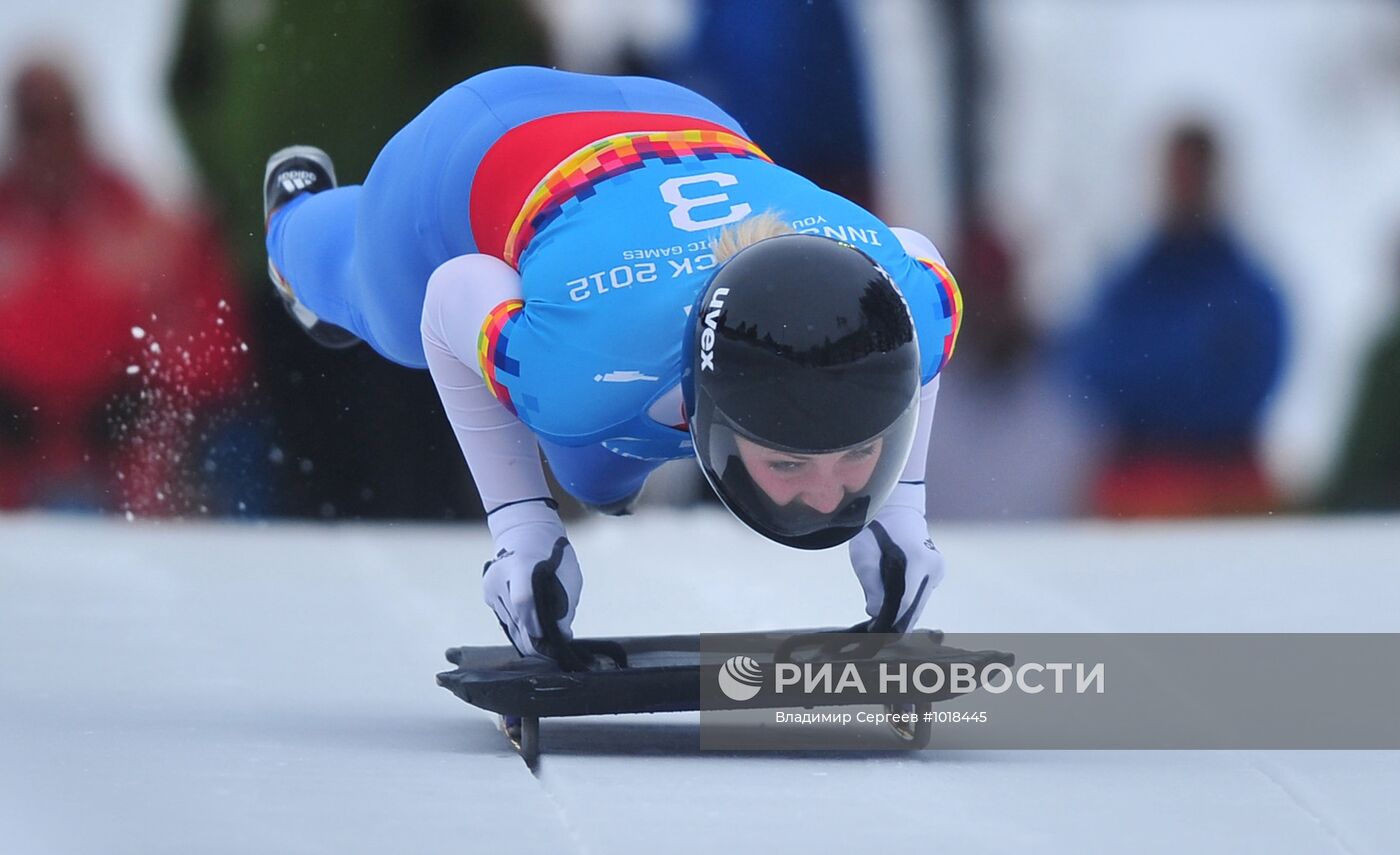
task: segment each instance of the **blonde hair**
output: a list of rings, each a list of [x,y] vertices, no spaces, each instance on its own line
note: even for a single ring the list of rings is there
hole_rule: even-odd
[[[717,264],[722,264],[743,249],[764,239],[786,234],[795,234],[795,230],[774,211],[769,210],[723,228],[718,236],[712,240],[710,245]]]

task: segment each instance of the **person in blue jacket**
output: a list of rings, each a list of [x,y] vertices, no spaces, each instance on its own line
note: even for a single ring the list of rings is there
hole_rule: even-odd
[[[1098,511],[1111,515],[1169,514],[1264,510],[1273,497],[1258,458],[1258,434],[1265,405],[1280,376],[1287,347],[1286,320],[1276,284],[1228,226],[1219,207],[1219,147],[1213,130],[1195,121],[1176,128],[1168,142],[1164,176],[1165,202],[1162,222],[1130,259],[1107,276],[1097,303],[1075,335],[1075,367],[1114,434],[1114,449],[1096,488]]]
[[[484,573],[483,595],[519,651],[566,660],[583,577],[542,472],[540,452],[566,491],[604,513],[627,513],[651,471],[667,460],[694,456],[726,506],[756,533],[799,549],[846,544],[866,594],[867,630],[907,631],[944,572],[924,519],[924,466],[939,373],[954,348],[961,297],[935,246],[921,234],[888,227],[865,210],[776,165],[723,109],[680,86],[641,77],[607,77],[521,67],[492,70],[452,87],[391,138],[361,185],[338,187],[329,156],[307,145],[274,153],[265,172],[267,243],[271,279],[299,324],[328,347],[364,342],[395,363],[430,370],[482,498],[497,552]]]

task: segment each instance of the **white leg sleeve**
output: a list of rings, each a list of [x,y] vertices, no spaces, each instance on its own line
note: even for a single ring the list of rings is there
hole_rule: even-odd
[[[493,257],[473,253],[455,258],[438,267],[429,280],[421,325],[422,340],[432,378],[488,514],[509,504],[529,503],[553,516],[552,503],[530,501],[550,498],[535,436],[488,391],[477,356],[477,342],[481,327],[491,310],[506,300],[522,298],[519,276],[509,265]],[[497,519],[487,516],[494,535],[499,535]],[[522,511],[537,510],[523,508],[507,516],[516,521]]]

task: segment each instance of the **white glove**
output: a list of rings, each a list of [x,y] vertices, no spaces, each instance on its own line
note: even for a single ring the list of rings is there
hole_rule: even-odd
[[[871,619],[862,627],[871,632],[907,632],[917,621],[932,591],[944,577],[944,560],[929,536],[927,523],[922,511],[922,485],[902,485],[896,486],[896,493],[865,530],[850,541],[849,552],[851,563],[866,595],[866,611]],[[900,491],[915,490],[919,493],[916,507],[911,494],[908,501],[900,501]]]
[[[543,656],[565,663],[575,661],[570,644],[572,633],[571,627],[583,582],[577,557],[557,513],[544,502],[530,501],[504,507],[492,513],[489,519],[497,555],[483,567],[483,597],[512,643],[521,654]]]

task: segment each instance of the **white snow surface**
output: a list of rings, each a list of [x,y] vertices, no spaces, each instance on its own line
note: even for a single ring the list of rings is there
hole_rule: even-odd
[[[1394,752],[1111,752],[987,751],[848,754],[718,754],[696,749],[697,716],[684,714],[543,721],[543,762],[534,774],[514,755],[490,717],[433,684],[448,645],[500,643],[499,628],[478,598],[478,572],[490,543],[481,527],[147,523],[23,515],[0,518],[0,853],[507,853],[768,852],[1383,853],[1400,851],[1400,828],[1386,816],[1400,789],[1400,755]],[[951,568],[923,623],[953,631],[1398,631],[1400,517],[1339,520],[1276,519],[1231,523],[935,527]],[[802,554],[750,536],[717,510],[578,522],[571,529],[586,575],[579,634],[640,634],[842,624],[861,618],[861,597],[842,550]]]

